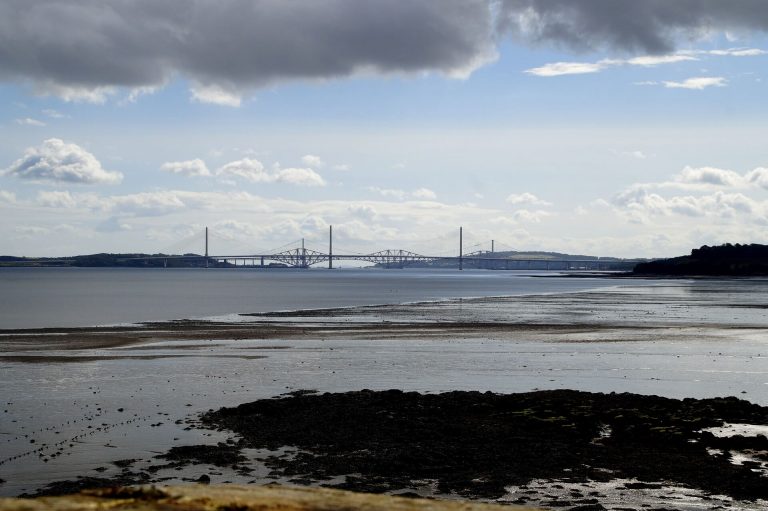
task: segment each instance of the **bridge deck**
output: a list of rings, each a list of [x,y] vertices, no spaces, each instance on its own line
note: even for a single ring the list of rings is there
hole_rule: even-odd
[[[289,266],[306,268],[317,264],[332,261],[354,260],[394,266],[403,266],[417,262],[452,262],[491,266],[501,264],[514,266],[540,264],[547,270],[550,266],[583,267],[596,267],[611,265],[624,265],[637,264],[639,260],[604,259],[598,258],[587,259],[583,258],[541,258],[499,257],[487,253],[458,256],[430,256],[401,251],[385,251],[369,254],[335,254],[331,255],[308,250],[294,250],[275,254],[244,254],[222,255],[176,255],[127,258],[126,260],[203,260],[225,262],[252,261],[252,266],[263,266],[266,260],[285,264]]]

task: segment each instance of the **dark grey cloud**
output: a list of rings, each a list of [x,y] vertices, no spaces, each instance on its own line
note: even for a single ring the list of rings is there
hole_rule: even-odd
[[[558,44],[573,50],[605,49],[659,54],[671,51],[682,38],[696,38],[708,31],[766,30],[768,26],[768,0],[277,0],[1,0],[0,5],[0,80],[32,83],[37,89],[64,97],[101,101],[113,86],[133,88],[135,95],[179,77],[192,81],[196,100],[235,105],[244,91],[283,81],[332,79],[361,73],[402,74],[429,72],[463,75],[494,58],[498,38],[508,35],[527,44]]]
[[[494,26],[488,0],[414,0],[402,1],[354,0],[3,0],[0,4],[0,79],[30,81],[42,89],[159,86],[178,75],[201,85],[228,91],[239,91],[285,80],[324,79],[347,76],[361,72],[388,73],[415,73],[427,71],[462,74],[481,65],[494,55]]]
[[[504,0],[498,0],[498,22],[500,30],[528,43],[554,43],[573,50],[606,49],[659,54],[673,51],[681,39],[696,39],[712,31],[768,31],[768,1],[762,0]]]

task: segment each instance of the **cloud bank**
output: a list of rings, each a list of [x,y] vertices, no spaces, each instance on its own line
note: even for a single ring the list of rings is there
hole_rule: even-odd
[[[330,79],[365,73],[388,74],[415,74],[433,72],[462,77],[495,57],[492,13],[486,0],[414,0],[406,2],[381,2],[377,0],[217,0],[67,0],[10,0],[0,3],[0,79],[33,82],[37,90],[71,100],[102,102],[118,87],[136,89],[161,86],[178,75],[193,81],[192,98],[197,101],[237,106],[242,92],[282,81]]]
[[[641,52],[658,55],[674,52],[678,41],[697,39],[716,32],[766,31],[768,27],[768,3],[762,0],[741,0],[734,2],[714,0],[500,0],[498,27],[518,40],[530,44],[554,44],[571,50],[584,51],[607,49],[635,53]]]
[[[665,55],[674,51],[679,41],[700,38],[714,32],[768,31],[768,3],[762,0],[672,0],[411,0],[407,2],[382,2],[378,0],[220,0],[213,2],[206,0],[7,0],[0,3],[0,80],[30,83],[38,93],[55,95],[70,101],[102,103],[123,88],[128,90],[128,101],[159,88],[178,77],[190,80],[192,101],[239,107],[245,94],[258,88],[287,81],[326,80],[369,74],[420,75],[428,71],[461,78],[496,58],[498,41],[507,36],[528,45],[558,45],[574,52],[602,49],[633,54]],[[603,63],[559,63],[541,71],[543,76],[598,71],[607,65]],[[713,54],[748,56],[765,54],[763,49],[738,48]],[[658,56],[625,61],[633,65],[657,65]]]
[[[611,202],[618,212],[634,223],[650,223],[653,217],[666,217],[679,216],[693,218],[709,218],[717,222],[737,221],[745,224],[768,225],[768,201],[762,200],[746,195],[739,190],[749,191],[761,188],[768,189],[768,169],[761,167],[756,168],[743,174],[731,170],[712,167],[686,167],[669,181],[653,183],[636,183],[616,195]],[[686,190],[686,195],[673,195],[678,190]]]

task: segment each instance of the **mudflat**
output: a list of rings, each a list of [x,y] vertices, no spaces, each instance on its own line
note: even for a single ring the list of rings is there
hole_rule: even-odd
[[[47,330],[0,330],[0,353],[17,352],[37,352],[53,350],[77,350],[117,348],[140,345],[161,341],[178,340],[230,340],[247,339],[252,340],[342,339],[353,340],[357,339],[376,340],[408,337],[421,339],[478,336],[500,336],[517,333],[560,334],[575,334],[605,329],[594,325],[530,324],[473,321],[461,322],[360,322],[352,323],[315,321],[311,323],[275,322],[220,323],[201,321],[182,320],[164,323],[138,325],[130,329],[121,327],[99,327]],[[624,327],[626,331],[638,331],[639,327]]]

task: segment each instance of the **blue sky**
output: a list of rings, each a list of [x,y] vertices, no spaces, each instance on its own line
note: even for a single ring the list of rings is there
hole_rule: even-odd
[[[321,248],[329,225],[334,224],[338,244],[352,252],[404,247],[421,253],[455,251],[456,229],[463,224],[469,245],[497,240],[509,248],[634,257],[677,255],[699,245],[727,242],[768,242],[768,174],[765,88],[768,44],[758,3],[750,3],[755,13],[722,12],[704,0],[687,2],[700,13],[683,22],[652,1],[644,14],[656,20],[635,38],[646,46],[626,42],[623,15],[597,16],[604,2],[583,0],[566,5],[581,9],[567,32],[547,36],[548,21],[562,15],[560,3],[457,1],[423,4],[417,12],[399,12],[397,5],[372,2],[378,18],[408,16],[411,24],[366,24],[350,1],[311,2],[323,14],[298,21],[273,1],[225,0],[234,17],[281,20],[289,34],[264,41],[245,38],[231,46],[203,37],[212,28],[153,9],[150,2],[135,1],[130,16],[189,30],[194,26],[209,46],[196,50],[194,38],[184,39],[177,50],[154,63],[153,33],[134,35],[148,46],[140,52],[130,40],[104,35],[113,17],[127,16],[124,1],[107,2],[108,17],[89,0],[71,2],[77,30],[61,32],[54,52],[35,28],[45,21],[51,2],[34,0],[36,14],[21,17],[19,4],[10,1],[2,18],[17,21],[0,25],[0,70],[0,253],[19,255],[68,255],[77,253],[168,250],[210,225],[221,252],[268,249],[303,237]],[[98,45],[81,46],[90,34],[99,35]],[[344,28],[352,35],[340,42],[331,40]],[[670,19],[662,34],[653,32],[667,15]],[[430,32],[423,27],[443,24],[452,29]],[[501,29],[504,14],[518,25]],[[183,3],[192,15],[203,4]],[[238,23],[219,12],[220,23]]]

